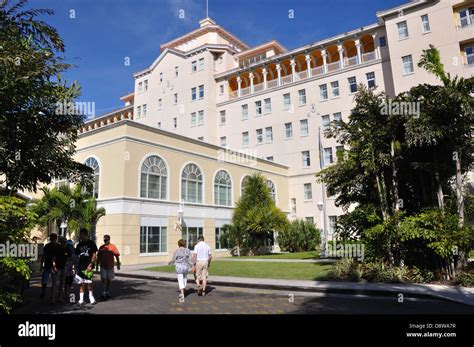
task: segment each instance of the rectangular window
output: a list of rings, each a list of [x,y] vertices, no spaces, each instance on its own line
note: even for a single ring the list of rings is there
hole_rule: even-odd
[[[221,147],[226,147],[226,136],[222,136],[224,137],[220,137],[220,143]]]
[[[153,226],[140,226],[140,253],[144,254],[149,253],[160,253],[167,252],[167,227]]]
[[[257,129],[256,132],[257,140],[257,144],[259,144],[263,143],[263,130],[261,129]]]
[[[287,139],[291,139],[293,136],[292,127],[292,123],[285,123],[285,138]]]
[[[274,157],[272,156],[268,156],[265,158],[269,161],[274,161]]]
[[[325,84],[319,86],[320,90],[320,96],[321,100],[327,100],[328,98],[328,96],[327,85]]]
[[[197,70],[197,61],[192,61],[192,72],[196,72]]]
[[[175,66],[174,70],[175,72],[175,77],[176,79],[179,75],[179,70],[178,66]]]
[[[198,88],[194,87],[192,89],[191,87],[192,101],[193,101],[197,99],[197,89]]]
[[[331,82],[332,97],[338,97],[340,94],[339,89],[339,85],[338,81],[333,81],[335,82]]]
[[[304,186],[304,197],[305,201],[313,200],[312,199],[312,184],[310,183],[305,183]]]
[[[333,163],[333,152],[331,147],[327,148],[324,148],[324,164],[327,165],[328,165]]]
[[[285,109],[289,109],[291,106],[291,100],[290,93],[287,93],[283,95],[283,108]]]
[[[301,120],[300,121],[300,134],[301,136],[305,136],[309,135],[308,119],[303,119]]]
[[[143,90],[143,82],[139,82],[138,85],[138,93],[141,93]]]
[[[397,27],[398,31],[399,40],[404,39],[409,37],[407,22],[405,21],[397,23]]]
[[[330,125],[330,116],[328,115],[323,115],[322,117],[322,121],[323,131],[325,131],[329,129]]]
[[[406,75],[410,74],[414,72],[414,69],[412,57],[413,56],[410,55],[402,57],[403,67],[403,74]]]
[[[293,214],[296,214],[297,211],[296,198],[291,198],[290,202],[291,204],[291,210]]]
[[[205,66],[204,62],[204,58],[200,58],[199,61],[199,71],[200,71],[204,70],[204,66]]]
[[[203,235],[203,228],[201,227],[188,227],[184,226],[182,230],[182,234],[181,238],[186,241],[186,245],[190,250],[194,250],[195,245],[198,243],[198,238]]]
[[[357,91],[357,81],[355,76],[348,78],[349,87],[350,93],[356,93]]]
[[[220,93],[220,95],[223,95],[224,93],[224,85],[221,84],[219,87]]]
[[[200,111],[198,111],[198,125],[204,125],[204,111],[202,110]]]
[[[328,230],[330,234],[334,234],[336,232],[337,228],[337,216],[328,216],[329,220],[329,226]]]
[[[272,127],[267,127],[265,128],[266,132],[266,142],[269,143],[269,142],[273,142],[273,134]]]
[[[299,99],[299,105],[306,105],[307,100],[306,99],[306,93],[305,89],[303,89],[298,91]]]
[[[338,113],[334,113],[333,116],[333,121],[340,122],[338,121],[342,121],[342,116],[341,112],[336,112]],[[339,128],[340,128],[340,126],[336,126]]]
[[[255,104],[256,114],[257,116],[262,114],[262,102],[260,101],[256,101]]]
[[[241,105],[242,113],[242,120],[244,120],[248,119],[248,104],[243,104],[245,105]]]
[[[271,98],[266,98],[268,99],[264,99],[264,106],[265,114],[271,113]]]
[[[199,88],[199,99],[205,98],[204,97],[204,85],[200,85]]]
[[[245,147],[249,146],[249,133],[247,131],[242,133],[242,146]]]
[[[162,99],[159,99],[158,102],[158,109],[160,110],[162,107]]]
[[[220,124],[222,125],[226,123],[226,112],[225,110],[221,110],[220,113]]]
[[[302,151],[302,157],[303,167],[310,167],[311,163],[310,162],[310,152],[308,151]]]
[[[431,31],[430,28],[429,18],[427,14],[421,16],[422,26],[423,33],[427,33]]]
[[[375,77],[375,73],[373,72],[368,72],[370,73],[366,73],[367,82],[368,88],[375,88],[376,84]]]
[[[305,221],[311,224],[314,224],[314,217],[306,217],[305,219],[307,220]]]
[[[176,93],[174,93],[174,104],[175,106],[178,102],[178,94]]]
[[[137,106],[137,117],[138,119],[141,118],[141,106]]]
[[[160,84],[161,83],[163,82],[163,72],[160,72],[159,77]]]
[[[178,124],[177,119],[175,116],[173,119],[173,123],[174,129],[177,129]]]
[[[147,104],[144,104],[142,107],[143,112],[142,115],[144,117],[148,116],[147,115]]]
[[[227,249],[228,247],[228,245],[225,239],[221,238],[224,234],[225,233],[223,228],[221,227],[216,227],[215,230],[215,244],[216,250],[220,250]]]
[[[386,45],[386,38],[385,36],[381,36],[379,39],[379,46],[381,47],[385,47]]]
[[[148,89],[148,80],[145,80],[144,83],[143,87],[144,85],[144,89],[145,93]]]
[[[192,114],[191,112],[191,126],[193,127],[197,125],[197,115],[194,111]]]

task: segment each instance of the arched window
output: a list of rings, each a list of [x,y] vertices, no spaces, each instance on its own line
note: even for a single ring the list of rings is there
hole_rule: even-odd
[[[167,199],[167,168],[165,163],[163,159],[155,155],[153,155],[146,158],[142,165],[141,170],[140,196],[144,198],[161,199]]]
[[[195,164],[189,164],[182,170],[181,191],[181,197],[185,202],[198,203],[202,203],[203,197],[203,179],[201,171],[199,167]]]
[[[241,184],[241,195],[242,197],[245,189],[245,186],[249,180],[250,178],[250,176],[246,176],[242,179]]]
[[[274,184],[271,180],[267,180],[267,186],[270,190],[272,198],[276,203],[276,189]]]
[[[232,189],[232,184],[230,176],[226,171],[222,170],[216,174],[214,181],[214,204],[216,205],[231,206],[232,202],[231,203]]]
[[[98,161],[94,158],[90,157],[83,163],[93,169],[94,173],[93,174],[93,182],[92,186],[88,189],[88,193],[92,195],[93,197],[98,198],[99,187],[100,169]]]

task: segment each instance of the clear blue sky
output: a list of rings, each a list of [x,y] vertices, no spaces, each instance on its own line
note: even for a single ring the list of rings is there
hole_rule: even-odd
[[[82,87],[82,100],[96,103],[96,114],[100,115],[123,105],[119,97],[133,90],[133,73],[150,65],[159,54],[161,44],[197,28],[199,20],[205,17],[205,0],[30,0],[28,7],[53,9],[56,14],[44,19],[58,29],[66,44],[65,56],[68,62],[77,66],[65,73],[66,81],[78,80]],[[251,46],[275,39],[289,49],[304,45],[376,22],[376,11],[396,6],[409,0],[256,0],[209,0],[209,16],[222,26]],[[295,19],[288,19],[288,13],[290,9],[294,10]],[[185,19],[179,19],[179,9],[185,10]],[[125,66],[124,61],[125,57],[130,57],[130,66]],[[70,18],[71,10],[75,10],[75,19]]]

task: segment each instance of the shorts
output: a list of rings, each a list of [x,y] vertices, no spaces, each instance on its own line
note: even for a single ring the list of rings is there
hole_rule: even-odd
[[[115,276],[113,268],[109,269],[103,268],[101,267],[100,271],[100,275],[102,280],[113,280]]]
[[[76,274],[74,280],[75,283],[78,284],[88,284],[92,283],[92,278],[91,280],[87,279],[84,278]]]
[[[196,275],[197,279],[201,280],[203,279],[207,279],[208,275],[208,261],[198,261],[196,264]]]

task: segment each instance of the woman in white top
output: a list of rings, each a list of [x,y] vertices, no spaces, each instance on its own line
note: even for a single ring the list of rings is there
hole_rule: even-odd
[[[175,265],[177,276],[179,288],[180,292],[179,297],[180,300],[184,300],[185,295],[185,291],[187,283],[187,274],[192,266],[192,260],[191,253],[189,249],[185,247],[186,242],[182,238],[178,242],[179,247],[174,253],[172,259],[169,263],[169,265]]]

